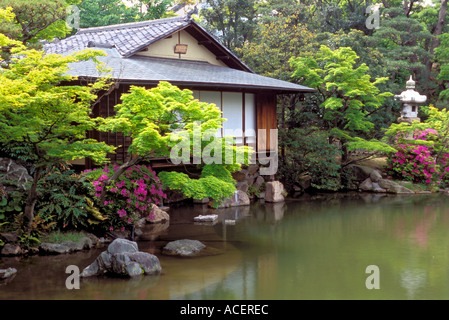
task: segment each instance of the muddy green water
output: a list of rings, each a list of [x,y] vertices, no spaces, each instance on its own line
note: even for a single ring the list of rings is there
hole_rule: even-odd
[[[201,205],[172,208],[170,225],[148,226],[138,244],[141,251],[151,252],[159,257],[163,271],[160,276],[148,276],[131,279],[91,278],[81,280],[80,289],[68,290],[64,284],[69,275],[64,272],[68,265],[75,265],[82,269],[91,263],[104,248],[66,255],[0,259],[0,268],[15,267],[19,271],[11,281],[0,283],[0,299],[144,299],[148,300],[191,299],[277,299],[449,299],[449,196],[442,194],[433,195],[391,196],[333,194],[279,204],[261,204],[218,211],[219,221],[214,225],[197,225],[192,222],[195,215],[212,213]],[[161,249],[168,241],[185,238],[201,240],[207,247],[208,256],[195,258],[175,258],[161,255]],[[378,274],[379,289],[368,289],[365,282],[375,283],[373,276]],[[366,273],[367,266],[378,266],[378,273]],[[224,220],[235,220],[235,224],[225,223]]]

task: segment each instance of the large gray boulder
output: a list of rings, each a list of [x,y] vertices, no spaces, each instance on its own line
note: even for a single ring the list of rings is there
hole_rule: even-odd
[[[141,275],[146,275],[157,274],[161,272],[161,266],[158,258],[150,253],[140,252],[138,249],[137,243],[129,240],[118,238],[113,241],[108,247],[106,251],[104,251],[97,257],[95,261],[84,269],[81,274],[81,277],[87,277],[104,274],[109,275],[127,277],[133,277]]]
[[[154,274],[159,273],[161,269],[159,261],[157,257],[149,253],[145,252],[125,252],[112,255],[111,260],[111,267],[115,275],[128,276],[132,277],[144,274]]]
[[[107,251],[109,254],[113,255],[117,253],[130,252],[138,252],[138,246],[136,242],[125,239],[122,239],[118,238],[109,244]]]
[[[8,158],[0,158],[0,180],[7,192],[11,192],[18,188],[24,190],[26,189],[26,184],[33,179],[29,174],[26,168],[13,160]]]

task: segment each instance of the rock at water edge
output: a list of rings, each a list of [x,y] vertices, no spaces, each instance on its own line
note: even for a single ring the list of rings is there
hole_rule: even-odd
[[[184,239],[182,240],[178,240],[170,242],[163,248],[163,254],[169,255],[186,256],[193,256],[199,253],[202,249],[206,247],[204,244],[197,240]]]
[[[271,182],[267,182],[266,184],[265,197],[265,201],[268,202],[280,202],[284,201],[284,195],[283,197],[284,188],[283,184],[279,181],[273,181]]]

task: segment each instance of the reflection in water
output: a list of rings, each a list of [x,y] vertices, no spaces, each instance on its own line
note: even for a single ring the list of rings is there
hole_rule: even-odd
[[[414,299],[417,292],[420,287],[424,287],[426,284],[427,276],[425,270],[417,269],[405,269],[400,272],[401,282],[401,286],[407,290],[407,299]]]
[[[449,299],[449,197],[443,194],[431,195],[396,196],[369,194],[325,194],[283,203],[270,204],[259,203],[249,206],[214,210],[199,204],[181,207],[172,207],[170,223],[165,225],[149,225],[139,239],[139,250],[156,254],[160,259],[163,271],[160,276],[125,279],[95,278],[83,279],[80,290],[66,290],[65,285],[65,267],[71,263],[83,268],[92,262],[102,250],[94,250],[69,255],[46,257],[31,257],[24,259],[0,258],[0,268],[15,267],[19,272],[11,282],[0,284],[0,299],[267,299]],[[208,255],[200,258],[176,258],[161,255],[161,248],[169,241],[185,238],[201,240],[208,247]],[[368,290],[365,286],[367,265],[378,265],[380,274],[380,290]],[[193,224],[193,217],[200,215],[218,214],[219,218],[215,224]]]

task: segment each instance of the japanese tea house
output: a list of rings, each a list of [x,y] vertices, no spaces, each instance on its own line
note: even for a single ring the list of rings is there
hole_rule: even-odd
[[[266,155],[277,147],[277,143],[270,143],[270,129],[277,129],[276,116],[277,95],[308,92],[315,91],[310,88],[288,82],[257,75],[194,20],[183,17],[174,17],[164,19],[91,28],[81,29],[73,36],[46,44],[44,48],[47,53],[68,54],[88,48],[102,49],[108,55],[100,58],[112,70],[112,76],[116,81],[115,89],[97,103],[94,108],[93,115],[107,117],[114,114],[114,106],[119,103],[121,94],[127,92],[130,85],[155,86],[161,81],[166,81],[183,89],[187,88],[194,92],[194,97],[202,101],[215,104],[222,110],[222,116],[228,120],[224,122],[222,131],[229,129],[240,129],[242,134],[236,137],[237,142],[256,146],[257,153]],[[125,161],[130,140],[121,134],[92,132],[90,137],[119,147],[114,154],[110,155],[111,161]],[[94,79],[101,76],[92,62],[75,63],[69,73],[81,79]],[[90,168],[92,164],[88,159],[77,164]],[[169,165],[169,159],[163,159],[158,165]],[[258,129],[266,129],[265,133],[257,135]]]

